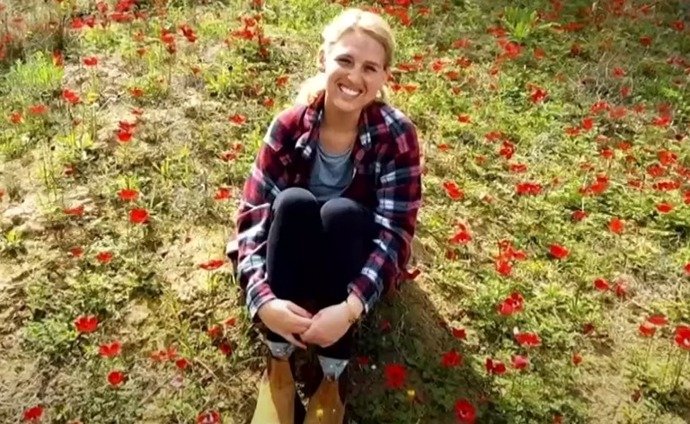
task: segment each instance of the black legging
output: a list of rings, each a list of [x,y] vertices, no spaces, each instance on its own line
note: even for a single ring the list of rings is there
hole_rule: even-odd
[[[314,195],[304,188],[292,187],[281,192],[272,204],[271,221],[267,243],[267,278],[273,292],[278,298],[290,300],[314,313],[325,307],[342,302],[348,297],[347,286],[360,272],[373,248],[375,229],[372,213],[365,207],[348,198],[335,198],[323,203],[318,202]],[[331,346],[317,349],[318,354],[337,359],[349,359],[351,354],[352,327],[341,339]],[[268,331],[267,340],[285,342],[281,336]]]

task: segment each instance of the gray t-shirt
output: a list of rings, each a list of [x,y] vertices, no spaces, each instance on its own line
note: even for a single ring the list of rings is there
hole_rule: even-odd
[[[326,201],[332,198],[340,196],[350,183],[353,176],[353,163],[350,157],[351,153],[351,148],[347,151],[343,153],[335,155],[329,154],[324,151],[318,142],[313,169],[310,177],[309,190],[314,194],[318,201]]]

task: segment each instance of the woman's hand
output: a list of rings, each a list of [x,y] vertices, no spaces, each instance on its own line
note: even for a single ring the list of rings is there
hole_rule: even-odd
[[[261,307],[257,313],[262,322],[272,331],[292,344],[301,348],[306,349],[305,344],[297,340],[292,334],[302,334],[309,329],[313,324],[312,315],[307,311],[301,307],[290,301],[281,299],[275,299],[268,302]]]
[[[312,324],[300,337],[302,341],[324,347],[328,347],[336,342],[345,335],[354,321],[362,313],[363,305],[357,298],[352,299],[348,298],[348,301],[324,308],[315,315],[313,319]]]

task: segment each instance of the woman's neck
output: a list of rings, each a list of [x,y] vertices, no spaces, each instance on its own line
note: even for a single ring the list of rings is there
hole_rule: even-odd
[[[360,117],[361,111],[349,113],[344,112],[338,109],[328,101],[327,96],[324,100],[324,118],[321,126],[324,127],[331,131],[345,133],[356,132]]]

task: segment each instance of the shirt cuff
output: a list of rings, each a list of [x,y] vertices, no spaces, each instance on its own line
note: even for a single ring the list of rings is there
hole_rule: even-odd
[[[364,307],[362,315],[366,315],[374,306],[377,298],[377,289],[375,283],[365,275],[360,275],[349,285],[348,292],[358,297],[363,303]]]
[[[250,290],[256,293],[252,298],[248,299],[248,305],[249,315],[250,319],[254,322],[258,322],[259,318],[257,314],[259,310],[262,306],[268,302],[277,298],[273,293],[270,286],[267,282],[263,282],[254,287]],[[248,292],[248,296],[250,296],[251,292]]]

